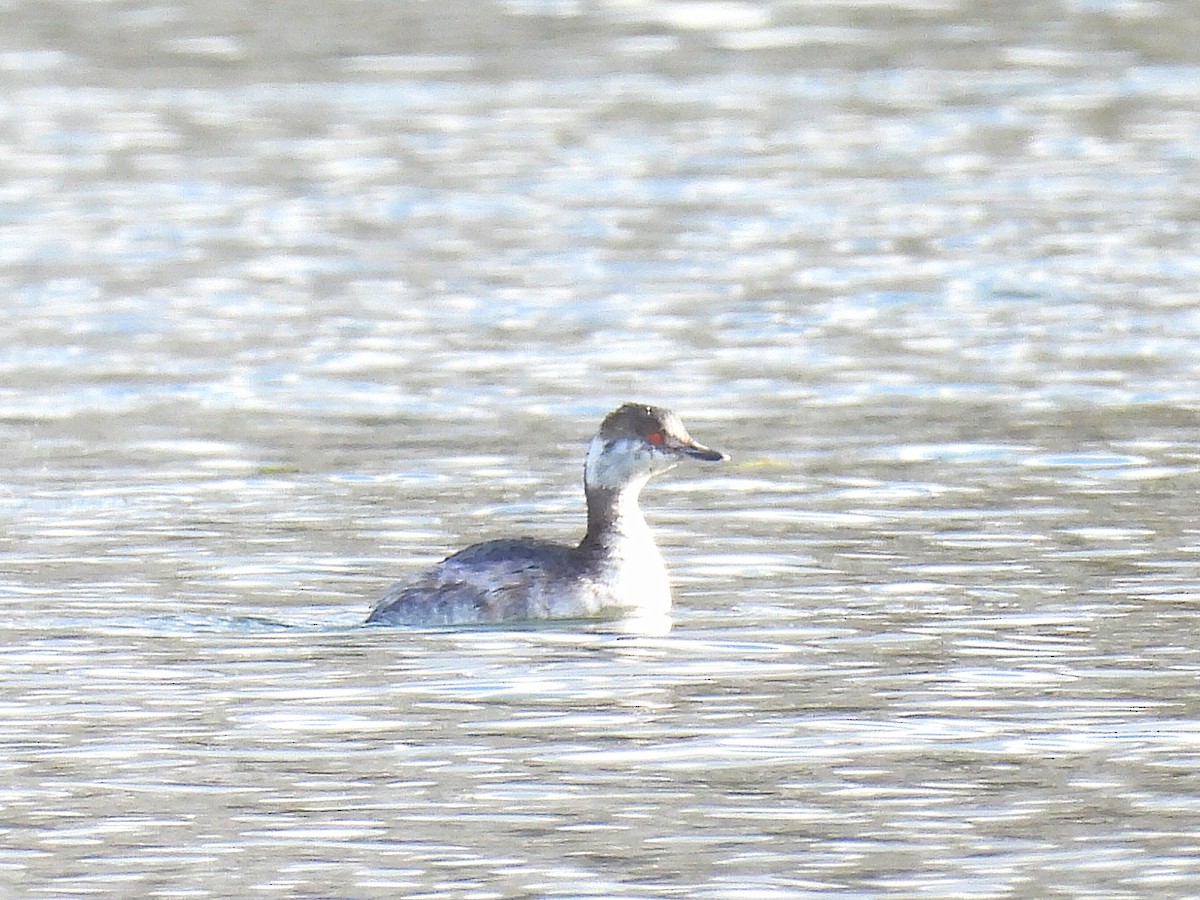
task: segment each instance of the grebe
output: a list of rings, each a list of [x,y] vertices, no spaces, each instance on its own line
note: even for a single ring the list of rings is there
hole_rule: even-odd
[[[468,546],[411,581],[395,584],[379,601],[367,619],[368,623],[429,626],[493,623],[538,619],[592,617],[602,615],[665,616],[672,599],[665,565],[637,502],[647,480],[687,459],[716,462],[729,457],[694,441],[677,415],[664,408],[628,402],[608,415],[589,444],[583,480],[587,505],[587,533],[576,547],[528,538],[495,540]]]

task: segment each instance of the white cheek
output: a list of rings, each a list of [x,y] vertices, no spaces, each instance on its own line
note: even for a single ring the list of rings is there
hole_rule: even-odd
[[[605,442],[595,437],[590,444],[586,462],[586,470],[589,484],[599,487],[621,488],[654,470],[649,455],[642,446],[627,442],[630,446],[617,448],[620,452],[605,452]]]

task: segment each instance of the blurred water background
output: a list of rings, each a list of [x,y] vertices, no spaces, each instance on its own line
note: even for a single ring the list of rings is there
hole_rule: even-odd
[[[16,897],[1168,897],[1193,895],[1200,872],[1200,534],[1195,523],[1200,476],[1200,171],[1200,19],[1171,0],[805,2],[485,0],[234,3],[10,0],[0,35],[0,755],[0,894]],[[666,635],[623,635],[601,625],[419,632],[358,627],[386,585],[474,539],[521,533],[569,541],[582,531],[582,448],[604,412],[626,399],[668,404],[731,464],[671,474],[648,489],[645,503],[677,586],[674,628]]]

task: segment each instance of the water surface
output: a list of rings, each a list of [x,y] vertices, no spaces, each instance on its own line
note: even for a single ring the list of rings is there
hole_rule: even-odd
[[[0,598],[6,621],[0,664],[0,883],[14,896],[1186,897],[1200,874],[1197,673],[1200,314],[1196,306],[1200,74],[1192,41],[1169,4],[918,2],[885,5],[529,2],[323,5],[295,3],[261,9],[225,4],[12,6],[0,49]],[[732,454],[726,467],[681,469],[649,487],[645,503],[674,577],[677,605],[669,634],[624,634],[606,624],[424,631],[359,627],[385,586],[472,540],[513,533],[570,541],[582,531],[582,450],[604,412],[631,398],[674,407],[698,439]]]

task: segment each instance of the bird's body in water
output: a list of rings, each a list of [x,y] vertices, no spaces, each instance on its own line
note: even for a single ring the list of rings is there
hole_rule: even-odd
[[[693,441],[677,415],[664,408],[629,403],[608,414],[588,448],[584,480],[588,514],[587,533],[576,547],[532,539],[502,539],[471,545],[411,581],[394,585],[381,599],[368,617],[368,623],[431,626],[616,615],[648,616],[665,615],[672,601],[665,565],[639,507],[640,492],[649,479],[684,460],[721,461],[728,457]]]

